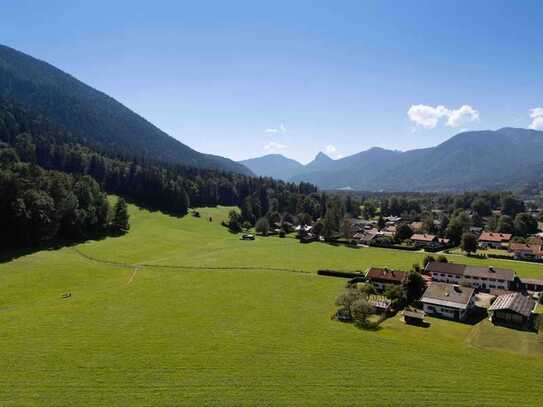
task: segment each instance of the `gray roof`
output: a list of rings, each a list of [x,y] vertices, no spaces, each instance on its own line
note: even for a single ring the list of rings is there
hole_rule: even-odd
[[[431,304],[440,305],[453,308],[466,309],[474,293],[474,289],[457,285],[453,285],[445,283],[432,282],[424,293],[421,299],[422,302]]]
[[[513,281],[515,273],[513,270],[493,267],[481,267],[468,265],[449,263],[433,262],[429,262],[426,267],[427,272],[441,273],[462,276],[466,276],[482,278],[491,278],[509,281]]]
[[[427,272],[431,272],[448,274],[455,275],[463,275],[465,270],[466,266],[462,264],[447,263],[437,262],[429,262],[425,269]]]
[[[424,311],[415,309],[406,309],[403,311],[403,315],[408,317],[417,318],[423,318],[425,315]]]
[[[532,299],[520,293],[513,293],[511,294],[505,294],[498,297],[496,299],[489,309],[489,311],[502,310],[509,310],[523,316],[528,317],[534,309],[536,304],[535,300]]]
[[[514,281],[515,271],[508,269],[496,268],[491,266],[489,267],[480,267],[467,265],[465,268],[464,275],[466,276],[482,278],[490,278],[503,280],[510,281]]]
[[[539,285],[543,286],[543,280],[526,278],[522,277],[520,279],[521,283],[526,284],[532,284]]]

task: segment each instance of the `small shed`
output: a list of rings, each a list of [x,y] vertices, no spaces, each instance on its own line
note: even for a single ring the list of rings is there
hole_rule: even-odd
[[[403,318],[405,323],[408,324],[416,325],[420,325],[424,324],[424,319],[425,315],[424,311],[413,308],[408,308],[403,311]]]

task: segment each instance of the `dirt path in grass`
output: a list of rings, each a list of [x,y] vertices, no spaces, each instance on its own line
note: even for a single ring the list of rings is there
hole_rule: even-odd
[[[298,273],[313,275],[314,273],[307,271],[294,269],[275,267],[242,266],[231,266],[227,267],[211,266],[180,265],[146,264],[145,263],[133,264],[101,259],[85,254],[75,247],[71,249],[80,256],[90,261],[117,267],[132,269],[135,269],[131,277],[131,281],[135,275],[137,270],[147,268],[161,270],[199,270],[222,271],[276,271]]]
[[[139,267],[134,267],[134,269],[127,283],[127,285],[131,284],[133,281],[139,269]]]

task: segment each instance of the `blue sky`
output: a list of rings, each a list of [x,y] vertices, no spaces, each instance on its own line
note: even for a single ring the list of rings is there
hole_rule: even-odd
[[[0,16],[0,42],[47,61],[117,99],[174,137],[200,151],[223,155],[237,160],[277,152],[306,163],[319,151],[327,151],[334,157],[349,155],[374,146],[403,150],[435,145],[464,129],[495,129],[506,126],[543,128],[543,110],[530,110],[543,107],[543,2],[539,1],[286,1],[261,2],[255,1],[49,1],[3,0]]]

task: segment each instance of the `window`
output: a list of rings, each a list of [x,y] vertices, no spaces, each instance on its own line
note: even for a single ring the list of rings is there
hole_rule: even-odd
[[[466,279],[471,279],[471,277],[469,276],[465,276]]]
[[[489,279],[483,277],[482,279],[481,277],[481,280],[486,281]]]

